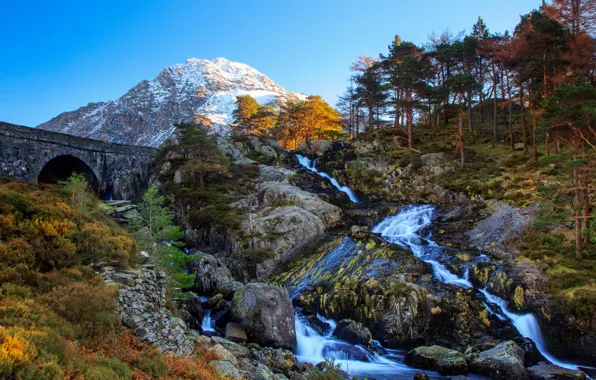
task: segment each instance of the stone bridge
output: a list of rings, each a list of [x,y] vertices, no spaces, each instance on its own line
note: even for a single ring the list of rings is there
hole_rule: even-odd
[[[56,183],[67,178],[74,172],[83,174],[98,194],[105,198],[137,200],[148,185],[151,165],[157,153],[155,148],[115,144],[0,122],[0,177],[8,177],[12,179],[42,183]]]

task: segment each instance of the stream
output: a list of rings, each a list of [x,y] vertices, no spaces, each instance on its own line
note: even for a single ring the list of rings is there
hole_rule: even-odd
[[[332,359],[352,376],[373,377],[377,379],[411,379],[413,374],[420,371],[402,364],[404,351],[385,349],[376,341],[373,350],[344,342],[332,336],[336,322],[317,315],[317,319],[330,325],[331,329],[324,333],[317,331],[300,311],[296,309],[297,358],[302,361],[316,364],[326,359]],[[395,215],[389,216],[373,227],[372,232],[377,234],[386,241],[410,250],[414,255],[432,266],[434,277],[441,282],[467,288],[474,288],[467,276],[469,268],[465,268],[463,277],[454,274],[438,261],[444,248],[434,242],[429,231],[435,206],[431,205],[406,205]],[[502,320],[509,319],[521,335],[532,340],[542,355],[556,365],[571,369],[578,369],[577,365],[561,361],[549,354],[539,325],[533,313],[520,315],[509,311],[507,301],[489,293],[484,289],[477,289],[487,301],[483,303],[489,312]],[[331,251],[296,282],[289,284],[290,296],[294,298],[316,281],[321,274],[330,271],[336,271],[349,262],[357,254],[356,243],[346,236],[340,244]],[[300,165],[322,177],[328,178],[337,189],[347,194],[354,203],[358,201],[354,192],[327,174],[316,170],[316,161],[297,155]],[[489,260],[486,255],[480,254],[470,263]],[[439,374],[426,371],[431,378],[443,378]],[[481,378],[468,375],[472,378]]]

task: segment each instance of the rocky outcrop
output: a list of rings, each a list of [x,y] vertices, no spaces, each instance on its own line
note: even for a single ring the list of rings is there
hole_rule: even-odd
[[[459,352],[454,350],[439,346],[422,346],[408,352],[404,358],[404,363],[415,368],[427,369],[436,371],[445,376],[464,374],[468,373],[468,365],[465,356]]]
[[[471,371],[496,379],[502,379],[506,380],[515,379],[525,380],[529,379],[528,373],[524,367],[524,351],[518,345],[511,341],[507,341],[499,344],[493,348],[482,352],[476,357],[471,360],[470,367]]]
[[[371,334],[369,330],[360,323],[350,319],[344,319],[337,323],[335,330],[333,331],[333,335],[338,338],[346,341],[351,343],[361,345],[370,348],[372,348],[373,343]]]
[[[298,151],[299,151],[308,156],[320,156],[332,149],[332,145],[333,145],[332,141],[328,140],[312,140],[308,142],[303,144],[298,147]]]
[[[231,272],[223,263],[213,256],[208,254],[200,253],[201,259],[196,263],[197,273],[194,282],[193,290],[199,294],[209,296],[220,294],[225,298],[230,299],[234,292],[242,287],[241,283],[234,280]]]
[[[463,350],[477,339],[495,334],[481,319],[484,306],[471,293],[459,288],[433,283],[429,267],[421,260],[398,247],[373,238],[363,241],[355,241],[347,237],[328,244],[320,249],[321,253],[315,253],[305,264],[286,275],[291,293],[296,296],[295,303],[312,313],[316,312],[334,319],[351,319],[361,323],[385,346],[396,348],[410,347],[422,344],[435,344],[444,341],[454,342],[458,349]]]
[[[520,209],[501,201],[489,200],[485,202],[488,216],[475,223],[474,227],[466,233],[473,247],[502,255],[507,254],[507,248],[503,245],[510,244],[519,239],[534,219],[536,210],[536,206]]]
[[[274,207],[280,205],[290,204],[295,205],[317,216],[323,222],[326,227],[333,227],[341,222],[342,212],[340,208],[322,200],[318,196],[302,190],[295,186],[278,182],[265,182],[257,186],[259,203],[260,207]]]
[[[537,365],[527,368],[528,373],[530,380],[586,380],[586,375],[583,371],[577,370],[573,370],[542,362]]]
[[[260,283],[250,283],[234,294],[231,307],[231,320],[242,325],[250,341],[263,345],[278,348],[286,348],[291,349],[296,347],[296,337],[294,317],[294,313],[287,290],[282,287]]]

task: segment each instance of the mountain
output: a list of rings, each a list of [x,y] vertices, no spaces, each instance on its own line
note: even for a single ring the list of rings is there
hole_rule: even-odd
[[[155,79],[142,81],[117,100],[105,102],[91,103],[74,111],[65,112],[38,126],[36,128],[118,143],[122,143],[157,147],[173,133],[175,123],[186,121],[188,122],[204,117],[210,121],[218,132],[226,132],[232,120],[232,113],[235,108],[236,96],[250,94],[262,105],[278,105],[285,100],[305,100],[305,95],[288,91],[275,83],[267,77],[248,65],[229,61],[223,58],[208,60],[189,58],[184,65],[177,64],[163,69]]]

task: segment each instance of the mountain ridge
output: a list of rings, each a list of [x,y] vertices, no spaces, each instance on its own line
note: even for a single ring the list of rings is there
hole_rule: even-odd
[[[36,128],[96,139],[109,142],[157,147],[171,135],[175,129],[173,125],[179,122],[190,122],[205,118],[212,124],[215,131],[225,133],[229,130],[236,99],[240,95],[252,95],[260,104],[279,106],[282,102],[304,100],[306,95],[288,91],[257,70],[246,64],[232,61],[220,57],[213,59],[188,58],[184,64],[175,64],[165,68],[152,80],[143,80],[117,99],[104,102],[89,103],[75,110],[61,113],[47,122],[40,124]]]

